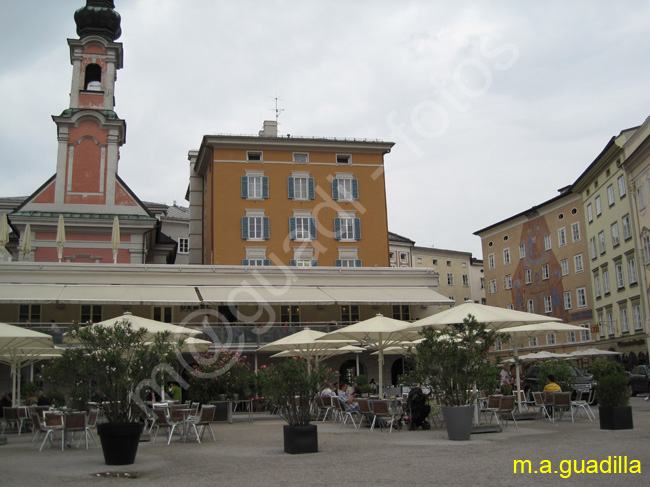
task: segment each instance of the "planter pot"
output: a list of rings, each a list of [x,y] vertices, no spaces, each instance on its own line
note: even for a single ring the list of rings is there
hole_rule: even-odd
[[[471,435],[474,411],[474,406],[442,406],[442,411],[449,439],[456,441],[465,441],[470,439]]]
[[[235,393],[234,395],[233,393],[233,401],[237,402],[238,400],[239,402],[239,394]]]
[[[218,396],[218,400],[221,401],[225,401],[226,399],[226,395],[224,394],[219,394]]]
[[[600,429],[612,430],[633,429],[633,423],[632,410],[631,406],[599,406],[599,411]]]
[[[318,452],[318,442],[317,425],[310,425],[296,426],[284,425],[284,452],[292,454],[313,453]]]
[[[144,425],[140,423],[104,423],[97,425],[97,432],[100,437],[100,439],[106,465],[129,465],[134,463],[139,443],[140,438]]]

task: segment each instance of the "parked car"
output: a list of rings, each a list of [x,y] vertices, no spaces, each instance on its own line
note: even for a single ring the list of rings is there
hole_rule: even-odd
[[[631,396],[635,396],[639,393],[646,393],[650,394],[650,366],[644,365],[638,365],[633,368],[630,374],[630,392]]]
[[[596,382],[591,375],[587,376],[579,369],[573,365],[569,365],[572,374],[571,385],[574,392],[581,390],[583,393],[583,398],[586,396],[591,399],[591,404],[595,404],[595,396]],[[533,365],[527,370],[524,382],[524,391],[528,397],[530,391],[540,391],[544,389],[544,384],[540,385],[538,379],[540,365]]]

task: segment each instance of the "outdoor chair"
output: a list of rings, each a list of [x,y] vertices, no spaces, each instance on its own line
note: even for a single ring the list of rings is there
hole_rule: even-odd
[[[52,447],[54,446],[53,442],[54,436],[56,432],[61,432],[61,447],[63,450],[63,442],[64,438],[63,431],[63,424],[54,424],[50,426],[46,425],[44,421],[40,416],[41,415],[36,414],[33,418],[34,429],[35,433],[32,439],[32,443],[35,443],[41,435],[45,435],[40,447],[38,451],[42,451],[44,444],[49,440]]]
[[[348,419],[351,421],[355,429],[359,429],[354,418],[357,413],[356,411],[351,411],[347,410],[344,404],[340,401],[338,397],[336,399],[336,405],[337,405],[341,420],[341,427],[347,424]]]
[[[576,398],[571,404],[573,411],[574,419],[577,419],[581,411],[583,411],[591,422],[596,418],[587,400],[583,399],[583,391],[579,390],[576,394]]]
[[[338,396],[331,396],[329,397],[330,405],[330,410],[332,413],[333,422],[335,423],[338,419],[342,420],[341,410],[339,406]],[[328,415],[323,419],[325,420],[327,416]]]
[[[492,417],[496,419],[497,424],[500,424],[499,411],[500,400],[503,395],[490,395],[487,399],[487,403],[485,407],[481,408],[480,412],[487,421],[487,415],[490,414],[489,420],[490,424],[492,421]]]
[[[508,421],[510,418],[514,422],[516,429],[519,429],[514,415],[514,411],[516,406],[515,395],[509,395],[507,396],[502,396],[500,399],[498,413],[501,420],[505,420],[504,426],[507,427]]]
[[[198,443],[201,443],[202,438],[206,428],[207,428],[213,441],[217,442],[210,424],[213,422],[215,406],[208,406],[204,405],[201,409],[200,414],[188,420],[188,423],[194,430]],[[201,427],[200,435],[197,428],[197,427]]]
[[[573,410],[571,403],[571,392],[557,392],[553,394],[553,417],[555,422],[556,415],[559,411],[559,416],[558,420],[561,420],[565,412],[570,412],[572,422],[574,421]]]
[[[4,419],[4,423],[1,435],[5,433],[5,429],[7,426],[14,425],[18,431],[18,435],[20,435],[22,430],[24,420],[20,418],[19,413],[19,407],[3,407]]]
[[[544,417],[552,421],[551,417],[548,410],[543,397],[542,392],[532,392],[533,398],[533,406],[537,408],[537,413],[536,420],[540,417]]]
[[[98,444],[96,440],[92,431],[92,428],[95,428],[96,426],[99,413],[98,409],[90,409],[87,417],[86,426],[86,434],[90,436],[94,443],[96,447]]]
[[[545,410],[547,411],[550,422],[554,422],[554,396],[555,392],[550,392],[542,393],[545,406]]]
[[[513,393],[515,396],[515,402],[519,404],[519,401],[525,410],[525,411],[529,411],[529,406],[530,408],[531,403],[526,396],[526,394],[524,390],[515,391],[517,390],[513,391]]]
[[[81,432],[85,441],[85,448],[88,449],[88,441],[87,418],[85,412],[75,412],[75,413],[64,414],[64,436],[72,435],[68,439],[70,442],[74,437],[74,432]],[[81,441],[81,437],[76,447],[79,448]],[[69,442],[67,446],[71,446]]]
[[[371,432],[374,431],[375,424],[377,424],[377,420],[379,417],[379,426],[383,431],[384,426],[383,418],[390,418],[390,428],[389,433],[392,433],[393,426],[395,422],[395,419],[398,413],[390,410],[388,401],[378,400],[380,401],[372,401],[372,410],[374,417],[371,426]]]
[[[361,413],[361,417],[359,426],[360,428],[365,418],[369,425],[372,425],[374,415],[370,405],[370,401],[367,399],[361,399],[361,398],[356,400],[359,407],[359,412]]]
[[[169,446],[174,430],[179,423],[170,422],[168,419],[164,409],[160,408],[154,408],[153,412],[155,416],[154,427],[156,429],[153,440],[154,445],[157,437],[158,433],[161,428],[166,428],[169,432],[167,438],[167,443]]]
[[[317,411],[317,421],[320,417],[323,413],[323,422],[325,421],[330,410],[332,406],[328,396],[327,397],[318,396],[316,399]]]

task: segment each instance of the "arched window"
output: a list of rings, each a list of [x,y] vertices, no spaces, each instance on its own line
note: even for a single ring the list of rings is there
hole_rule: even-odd
[[[101,79],[102,71],[100,66],[96,64],[90,64],[86,66],[85,79],[84,86],[86,90],[91,91],[101,91]]]

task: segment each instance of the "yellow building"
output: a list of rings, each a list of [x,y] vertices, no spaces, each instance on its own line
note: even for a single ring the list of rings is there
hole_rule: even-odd
[[[445,296],[454,301],[456,305],[461,304],[466,301],[472,300],[477,301],[472,295],[471,278],[471,266],[472,254],[469,252],[414,246],[412,250],[413,260],[413,267],[426,267],[435,269],[440,274],[440,283],[437,292]]]
[[[520,345],[520,350],[537,347],[552,348],[574,348],[576,344],[592,341],[590,330],[593,317],[593,303],[590,290],[590,281],[581,197],[565,188],[560,195],[546,202],[476,232],[482,241],[487,305],[519,310],[561,318],[563,322],[584,327],[582,333],[550,333],[544,337],[535,337]]]
[[[205,136],[198,152],[190,152],[191,173],[189,194],[190,202],[190,264],[369,267],[388,267],[388,237],[384,169],[384,155],[395,145],[391,142],[278,136],[276,122],[267,121],[258,136],[233,136],[227,135]]]

